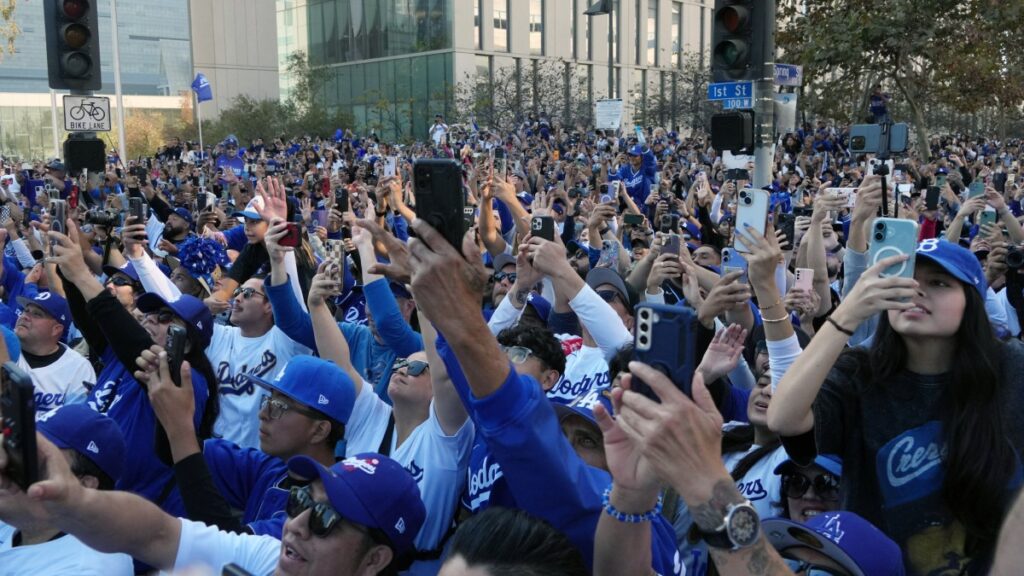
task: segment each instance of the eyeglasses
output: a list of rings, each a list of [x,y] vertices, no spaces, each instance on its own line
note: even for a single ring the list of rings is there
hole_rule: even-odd
[[[126,286],[133,287],[135,286],[135,282],[131,279],[123,276],[112,276],[107,282],[111,284],[118,287],[122,287]]]
[[[290,410],[313,419],[322,420],[326,417],[314,412],[288,403],[279,399],[275,399],[270,396],[263,396],[260,401],[260,413],[264,410],[268,410],[268,415],[271,420],[276,420],[282,417],[286,412]]]
[[[783,560],[794,574],[801,574],[805,576],[844,576],[845,572],[839,571],[834,569],[811,563],[806,561],[794,559],[783,556]]]
[[[286,506],[286,512],[289,518],[295,518],[307,510],[312,510],[308,522],[308,526],[311,533],[319,537],[327,537],[330,533],[344,518],[326,502],[314,502],[310,486],[291,488]]]
[[[501,346],[502,351],[506,353],[510,361],[516,364],[522,364],[534,354],[529,348],[521,346]]]
[[[245,287],[243,288],[236,288],[233,293],[233,298],[239,298],[240,295],[243,300],[251,299],[255,295],[259,295],[265,297],[265,294],[262,293],[253,288],[249,287]]]
[[[840,493],[840,480],[835,475],[828,473],[818,475],[812,479],[798,473],[785,474],[781,477],[785,493],[790,498],[801,498],[812,485],[819,499],[829,501],[838,501]]]
[[[498,272],[493,275],[494,282],[501,282],[507,278],[510,283],[514,283],[517,278],[517,273],[513,272]]]
[[[419,376],[429,369],[429,363],[416,360],[408,360],[404,358],[399,358],[394,363],[392,367],[392,371],[396,372],[402,369],[406,369],[409,376],[415,377]]]
[[[582,250],[578,250],[573,256],[576,260],[577,259],[589,258],[589,254],[586,252]]]
[[[144,314],[146,318],[149,319],[155,318],[158,323],[166,325],[172,323],[177,318],[176,314],[169,310],[159,310],[161,311]]]
[[[616,298],[621,298],[619,292],[612,290],[601,290],[596,293],[606,302],[610,303],[614,302]]]

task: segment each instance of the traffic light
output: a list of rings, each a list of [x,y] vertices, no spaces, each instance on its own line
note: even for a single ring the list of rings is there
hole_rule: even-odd
[[[102,84],[100,65],[100,42],[96,0],[45,0],[44,4],[49,86],[54,89],[62,89],[86,91],[100,89]]]
[[[716,0],[712,36],[712,74],[715,82],[762,80],[765,62],[774,62],[775,0]]]

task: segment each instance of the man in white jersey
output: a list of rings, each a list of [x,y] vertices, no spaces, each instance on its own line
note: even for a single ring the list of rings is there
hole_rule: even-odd
[[[63,533],[42,504],[29,498],[3,471],[4,466],[0,463],[0,572],[6,576],[33,576],[41,574],[85,576],[130,576],[134,573],[132,559],[124,554],[106,554],[90,548],[74,536]],[[52,456],[64,461],[72,476],[69,480],[91,489],[112,490],[123,466],[125,443],[119,428],[113,420],[81,404],[63,406],[40,416],[38,431],[59,449]],[[5,459],[4,448],[0,443],[0,461]]]
[[[406,468],[417,481],[427,512],[427,520],[415,541],[419,560],[410,570],[410,574],[436,574],[439,564],[439,553],[464,486],[474,432],[474,428],[434,348],[436,335],[426,318],[420,318],[426,352],[417,352],[395,362],[387,391],[393,407],[381,400],[353,367],[347,342],[324,301],[340,291],[339,281],[328,271],[333,264],[327,263],[313,279],[308,302],[317,346],[324,358],[332,360],[348,373],[355,385],[356,399],[346,428],[347,454],[375,451],[391,456]]]
[[[178,572],[194,566],[220,573],[223,567],[232,563],[254,575],[373,576],[383,572],[413,549],[412,538],[420,530],[425,514],[416,483],[399,464],[380,454],[361,454],[326,468],[302,456],[289,461],[290,471],[314,480],[307,488],[294,488],[289,496],[287,521],[282,539],[221,531],[198,522],[172,517],[144,499],[128,492],[95,490],[79,484],[53,445],[40,437],[40,458],[48,463],[41,481],[30,487],[30,494],[45,505],[58,527],[96,549],[123,552],[159,569]],[[0,469],[6,461],[0,452]]]
[[[96,375],[92,366],[86,358],[63,343],[71,320],[70,310],[65,299],[53,292],[41,292],[32,299],[18,296],[17,301],[23,308],[15,327],[15,333],[20,341],[22,353],[17,364],[31,375],[35,389],[35,402],[37,413],[44,413],[63,405],[83,402],[90,387],[96,382]]]

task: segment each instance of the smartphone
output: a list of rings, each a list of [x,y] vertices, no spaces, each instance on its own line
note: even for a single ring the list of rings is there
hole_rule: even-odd
[[[0,369],[0,411],[2,411],[2,427],[3,445],[8,461],[4,475],[12,480],[24,491],[39,479],[35,418],[34,386],[29,375],[12,362],[5,362]]]
[[[879,276],[886,277],[896,276],[908,278],[913,278],[915,258],[918,235],[918,223],[909,220],[892,218],[876,218],[872,226],[872,239],[869,249],[869,266],[873,266],[880,260],[905,253],[910,256],[909,260],[886,268]]]
[[[983,226],[986,224],[995,224],[998,218],[997,213],[995,210],[987,206],[980,214],[978,221],[978,226]]]
[[[397,166],[398,158],[394,156],[387,156],[385,160],[383,175],[385,177],[392,177],[396,176],[397,172]]]
[[[946,185],[947,175],[945,174],[937,174],[936,177],[936,184],[940,189]]]
[[[141,198],[131,197],[129,200],[129,215],[135,217],[135,224],[146,224],[145,211],[145,206]],[[205,194],[201,194],[200,196],[205,198]]]
[[[968,199],[973,198],[985,195],[985,183],[979,179],[975,179],[969,186]]]
[[[50,205],[51,221],[50,230],[59,232],[63,234],[67,234],[66,225],[67,214],[66,207],[66,203],[62,200],[51,200]]]
[[[840,197],[848,200],[851,194],[856,194],[856,188],[848,187],[831,187],[824,190],[826,194],[832,197]]]
[[[692,376],[696,368],[697,319],[695,311],[689,307],[649,303],[641,303],[636,308],[636,328],[634,338],[633,360],[645,363],[664,374],[686,395],[692,397]],[[660,403],[660,400],[651,388],[639,378],[633,376],[630,389]]]
[[[662,214],[659,220],[659,231],[666,234],[669,234],[674,232],[678,224],[678,216],[673,214]]]
[[[600,256],[596,267],[602,267],[616,269],[619,261],[618,255],[619,243],[609,240],[603,240]]]
[[[181,386],[180,372],[184,357],[187,337],[187,333],[185,328],[175,324],[169,324],[167,332],[167,336],[165,350],[167,354],[168,365],[170,373],[170,377],[176,386]]]
[[[462,240],[466,230],[464,219],[465,197],[462,186],[461,166],[453,159],[421,159],[414,162],[413,173],[416,215],[443,235],[456,250],[461,251]]]
[[[340,282],[341,274],[341,267],[344,261],[344,241],[336,239],[329,239],[325,247],[328,259],[332,260],[335,264],[330,269],[330,275],[335,282]]]
[[[676,256],[680,256],[681,246],[681,236],[671,233],[665,238],[665,242],[661,250],[661,254],[672,254]]]
[[[553,242],[555,239],[555,223],[553,217],[547,216],[533,216],[531,222],[531,236],[538,237]]]
[[[623,221],[624,225],[631,226],[642,226],[644,223],[644,216],[641,214],[634,214],[630,213],[623,216]]]
[[[734,245],[736,249],[742,252],[750,252],[749,248],[743,243],[741,232],[745,232],[748,227],[762,235],[765,234],[770,201],[770,197],[767,191],[756,189],[749,188],[739,191],[735,228],[737,232],[735,236]]]
[[[299,246],[301,243],[301,235],[299,225],[294,222],[286,222],[286,233],[279,241],[279,245],[283,247],[290,247],[294,248]]]
[[[928,210],[937,210],[939,206],[939,200],[941,192],[940,188],[936,186],[931,186],[927,188],[925,199],[925,208]]]
[[[226,564],[222,569],[221,576],[253,576],[251,572],[248,571],[234,563]]]
[[[345,188],[340,188],[335,191],[335,208],[342,214],[350,210],[349,191]]]
[[[476,211],[475,207],[471,206],[467,206],[463,208],[463,216],[464,224],[468,230],[470,228],[475,224],[476,220]]]
[[[795,271],[795,282],[793,288],[808,292],[812,291],[813,285],[814,270],[810,268],[797,268]]]
[[[784,250],[793,250],[795,241],[795,224],[796,216],[789,213],[781,213],[776,216],[775,224],[776,228],[782,231],[785,237],[787,244]]]
[[[721,275],[724,276],[732,272],[740,272],[741,275],[738,281],[744,284],[748,284],[748,264],[743,254],[731,247],[726,247],[722,249],[721,264]]]

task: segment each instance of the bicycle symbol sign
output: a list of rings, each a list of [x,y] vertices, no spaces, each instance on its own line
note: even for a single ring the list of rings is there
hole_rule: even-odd
[[[110,103],[108,98],[102,97],[78,96],[67,95],[63,97],[64,107],[64,122],[66,131],[74,132],[111,131]]]

